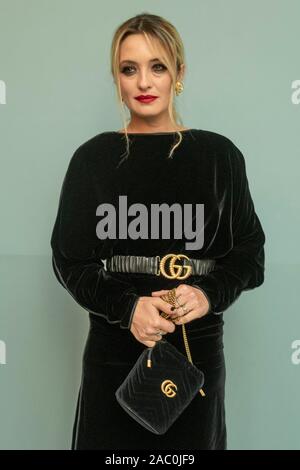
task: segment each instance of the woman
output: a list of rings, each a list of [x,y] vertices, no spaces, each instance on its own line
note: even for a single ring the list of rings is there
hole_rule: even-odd
[[[242,291],[256,288],[264,282],[264,249],[265,237],[250,194],[243,155],[230,139],[214,132],[184,127],[175,110],[174,95],[183,91],[184,59],[183,44],[177,31],[168,21],[155,15],[142,14],[128,20],[116,30],[111,49],[112,71],[120,102],[124,102],[130,113],[129,124],[119,131],[103,132],[79,146],[72,157],[62,187],[57,215],[52,235],[53,268],[59,282],[89,314],[90,327],[83,357],[82,374],[72,438],[72,449],[226,449],[225,396],[225,365],[223,347],[223,313],[238,298]],[[153,347],[163,336],[185,354],[181,324],[185,325],[193,361],[205,374],[204,396],[198,395],[163,436],[152,434],[129,416],[116,401],[115,392],[128,374],[145,347]],[[179,306],[174,310],[161,296],[174,288]],[[178,275],[182,258],[184,254],[193,270],[188,277]],[[164,210],[162,219],[154,219],[153,212],[161,204]],[[181,219],[169,217],[172,208],[180,211]],[[197,204],[196,216],[188,210]],[[178,220],[184,220],[183,230],[179,230]],[[141,215],[138,221],[132,218],[139,210]],[[190,243],[192,233],[198,239]],[[173,262],[173,272],[167,261]],[[199,230],[199,216],[203,223]],[[150,213],[151,231],[148,224]]]

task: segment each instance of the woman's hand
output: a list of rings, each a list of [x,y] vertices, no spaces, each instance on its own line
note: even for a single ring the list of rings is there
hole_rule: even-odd
[[[185,284],[180,284],[176,289],[176,294],[178,307],[172,311],[172,317],[180,317],[177,319],[171,320],[177,325],[188,323],[193,320],[200,318],[207,314],[209,311],[210,306],[208,301],[205,295],[202,291],[195,287]],[[155,291],[151,293],[153,297],[159,297],[168,293],[170,290],[161,290],[159,291]],[[179,306],[185,306],[183,308]]]
[[[175,326],[173,322],[164,318],[160,314],[161,311],[170,315],[172,313],[171,309],[171,305],[160,298],[141,296],[136,305],[131,324],[130,330],[137,340],[149,347],[155,346],[156,342],[162,339],[162,334],[171,333],[175,331]],[[157,332],[163,332],[160,334]]]

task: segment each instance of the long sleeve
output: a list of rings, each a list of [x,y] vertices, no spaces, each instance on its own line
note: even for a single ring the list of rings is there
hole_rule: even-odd
[[[96,216],[97,202],[91,176],[91,169],[89,165],[89,154],[81,145],[74,153],[70,161],[62,186],[57,214],[51,238],[52,256],[52,266],[57,279],[81,307],[92,313],[102,316],[111,324],[115,324],[124,329],[130,329],[133,314],[139,297],[131,284],[125,280],[121,273],[106,272],[100,255],[103,248],[104,240],[99,239],[96,234],[97,220]]]
[[[253,289],[259,286],[264,282],[265,258],[264,247],[265,239],[265,235],[258,217],[255,211],[254,205],[249,188],[244,157],[240,150],[232,143],[232,147],[229,153],[229,161],[231,166],[232,184],[232,234],[233,244],[232,248],[224,257],[216,259],[216,264],[213,271],[205,275],[198,276],[192,285],[203,291],[209,301],[210,307],[208,313],[218,314],[224,312],[240,295],[244,291]]]

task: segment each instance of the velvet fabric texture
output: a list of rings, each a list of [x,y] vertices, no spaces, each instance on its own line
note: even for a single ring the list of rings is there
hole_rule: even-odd
[[[89,312],[90,328],[84,351],[82,366],[82,379],[79,391],[71,445],[71,449],[225,449],[227,444],[224,401],[226,372],[223,345],[223,314],[238,298],[242,292],[260,286],[264,281],[264,251],[265,235],[255,210],[249,187],[244,156],[232,141],[224,136],[207,130],[191,129],[182,132],[183,139],[171,158],[166,158],[174,142],[179,136],[175,133],[130,134],[130,151],[128,159],[124,158],[126,147],[125,136],[117,132],[102,132],[78,147],[71,158],[62,186],[57,214],[51,238],[53,270],[58,280],[79,305]],[[190,284],[204,292],[211,305],[208,314],[185,325],[193,360],[205,373],[205,397],[197,396],[165,435],[157,436],[144,429],[124,412],[115,399],[114,392],[127,375],[145,346],[136,340],[129,329],[139,296],[151,296],[151,291],[176,287],[181,283]],[[137,203],[144,204],[150,214],[152,204],[193,204],[204,204],[204,245],[198,250],[186,250],[184,233],[181,239],[171,238],[129,238],[101,239],[97,236],[96,227],[100,219],[96,208],[102,203],[112,204],[118,213],[120,195],[127,196],[127,206]],[[162,276],[146,274],[107,272],[103,260],[114,255],[163,256],[168,253],[182,253],[192,258],[217,260],[214,269],[207,274],[191,276],[183,281],[166,279]],[[163,336],[185,354],[182,327],[177,325],[175,332]]]

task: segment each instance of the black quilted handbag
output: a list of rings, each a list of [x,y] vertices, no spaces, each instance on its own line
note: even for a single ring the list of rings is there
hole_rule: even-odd
[[[144,350],[127,377],[119,387],[115,394],[117,401],[130,416],[148,430],[156,434],[164,434],[195,397],[199,391],[202,396],[206,396],[202,388],[204,381],[204,374],[192,362],[188,346],[184,324],[182,324],[185,344],[189,360],[175,347],[167,341],[162,339],[156,342],[155,346]]]

